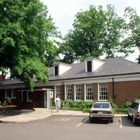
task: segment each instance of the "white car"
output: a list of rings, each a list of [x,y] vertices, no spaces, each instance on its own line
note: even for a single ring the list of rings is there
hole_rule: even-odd
[[[140,122],[140,101],[133,101],[133,104],[132,102],[131,106],[128,107],[128,113],[127,111],[128,115],[128,118],[132,118],[133,125],[134,124],[136,124]]]
[[[109,122],[113,123],[114,114],[114,110],[109,102],[95,102],[92,106],[90,110],[89,115],[90,122],[93,122],[95,120],[107,120]]]

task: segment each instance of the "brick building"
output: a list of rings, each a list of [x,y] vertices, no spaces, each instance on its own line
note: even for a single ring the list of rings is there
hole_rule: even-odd
[[[132,102],[136,98],[140,98],[140,65],[136,63],[120,58],[111,58],[102,60],[96,59],[92,57],[88,57],[85,61],[81,63],[67,64],[59,62],[54,64],[53,67],[49,67],[50,74],[50,78],[47,84],[39,83],[35,80],[35,85],[34,92],[30,92],[25,86],[23,82],[16,79],[10,80],[0,80],[0,101],[2,101],[8,97],[12,98],[12,102],[20,107],[49,107],[52,102],[58,94],[62,100],[68,99],[69,100],[85,100],[83,101],[97,100],[104,101],[110,98],[114,98],[116,104],[120,107],[125,103],[126,99]],[[54,98],[50,100],[50,95],[53,91]]]

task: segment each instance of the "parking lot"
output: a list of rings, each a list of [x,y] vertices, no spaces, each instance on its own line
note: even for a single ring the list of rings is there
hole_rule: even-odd
[[[90,139],[103,140],[130,140],[128,139],[138,140],[140,136],[140,125],[134,125],[131,120],[130,120],[126,117],[115,117],[113,123],[109,123],[105,121],[97,121],[94,123],[90,123],[88,117],[84,117],[64,116],[51,116],[45,119],[27,123],[19,123],[15,124],[9,123],[1,123],[0,126],[1,138],[4,140],[8,140],[9,138],[12,140],[24,140],[22,139],[31,140],[47,140],[45,139],[52,140],[70,140],[74,139],[79,140],[79,139],[84,140]]]

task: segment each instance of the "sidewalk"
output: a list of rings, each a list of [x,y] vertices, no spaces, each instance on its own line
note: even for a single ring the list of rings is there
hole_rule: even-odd
[[[31,112],[32,113],[18,115],[12,116],[8,116],[1,118],[0,117],[0,122],[3,123],[17,123],[28,122],[35,121],[37,120],[46,118],[53,115],[57,115],[66,116],[66,115],[71,116],[75,116],[79,117],[80,116],[84,117],[88,117],[89,113],[84,113],[81,111],[71,111],[67,110],[69,111],[60,110],[60,112],[56,112],[56,110],[51,110],[47,108],[34,108],[35,111]],[[116,114],[113,116],[128,116],[125,114]]]

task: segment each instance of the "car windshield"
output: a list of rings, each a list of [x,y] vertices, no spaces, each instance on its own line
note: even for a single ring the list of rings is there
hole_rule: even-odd
[[[107,103],[96,103],[92,106],[95,108],[109,108],[109,104]]]

